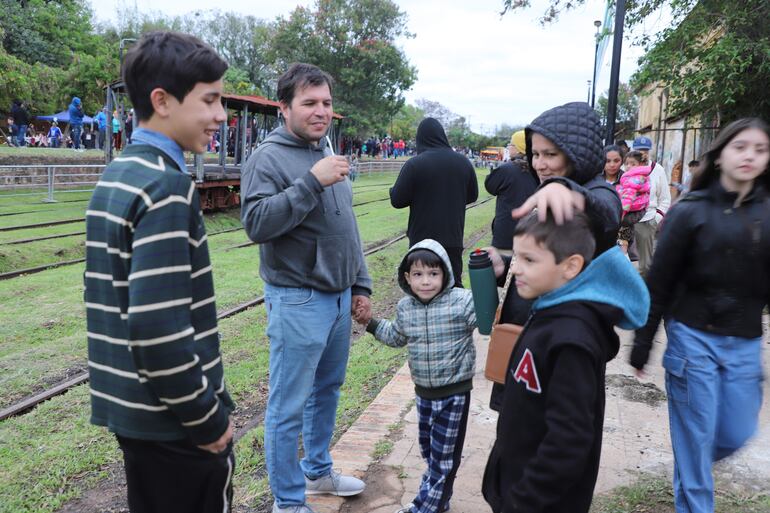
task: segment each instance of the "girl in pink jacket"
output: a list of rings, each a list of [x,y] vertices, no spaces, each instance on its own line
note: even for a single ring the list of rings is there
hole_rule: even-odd
[[[650,198],[650,175],[652,168],[648,165],[642,165],[645,161],[641,152],[631,151],[626,155],[625,162],[626,171],[620,177],[619,181],[616,185],[616,189],[621,199],[622,207],[622,219],[618,237],[618,243],[626,254],[628,247],[633,241],[633,227],[643,216],[649,204]]]

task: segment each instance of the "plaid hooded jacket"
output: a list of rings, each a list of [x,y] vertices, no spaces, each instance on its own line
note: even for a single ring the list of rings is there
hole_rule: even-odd
[[[376,339],[391,347],[408,346],[408,361],[417,394],[426,399],[438,398],[467,391],[472,388],[471,381],[475,371],[475,350],[472,335],[477,324],[471,291],[460,288],[453,288],[454,280],[448,255],[439,243],[431,239],[426,239],[411,247],[399,267],[398,283],[407,295],[399,301],[395,320],[372,320],[366,330],[373,333]],[[430,250],[440,257],[446,277],[443,290],[426,304],[419,300],[412,292],[404,276],[408,254],[419,249]]]

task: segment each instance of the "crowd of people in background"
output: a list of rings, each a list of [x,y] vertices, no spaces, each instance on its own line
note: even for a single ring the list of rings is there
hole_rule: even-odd
[[[414,154],[414,147],[410,142],[385,135],[381,137],[372,136],[366,139],[354,137],[344,137],[341,142],[341,153],[345,155],[356,155],[359,159],[364,156],[371,158],[379,158],[383,159],[394,158],[409,156]]]
[[[93,116],[90,122],[86,122],[86,117],[80,97],[73,97],[65,112],[67,117],[61,120],[55,116],[45,116],[36,118],[29,113],[28,105],[20,100],[14,100],[6,120],[7,133],[4,133],[7,145],[13,147],[55,148],[68,148],[77,151],[92,149],[104,149],[108,141],[107,136],[108,113],[106,106]],[[121,114],[118,110],[112,112],[109,134],[112,146],[117,151],[122,150],[125,145],[130,143],[134,124],[134,110],[130,109]]]

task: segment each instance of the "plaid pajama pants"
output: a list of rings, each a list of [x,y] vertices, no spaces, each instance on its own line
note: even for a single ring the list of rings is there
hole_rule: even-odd
[[[438,399],[423,399],[417,395],[416,402],[419,419],[419,441],[421,454],[428,467],[423,475],[418,493],[412,503],[411,513],[440,513],[447,510],[452,495],[454,479],[460,464],[470,405],[470,391]]]

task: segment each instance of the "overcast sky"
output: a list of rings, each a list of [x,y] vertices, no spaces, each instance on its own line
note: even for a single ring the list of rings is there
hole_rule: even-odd
[[[474,130],[489,133],[499,124],[524,125],[548,108],[570,101],[586,100],[594,55],[594,20],[603,20],[607,0],[586,0],[585,5],[562,15],[556,23],[541,27],[538,20],[548,4],[547,0],[532,0],[533,8],[499,16],[503,0],[394,0],[408,16],[408,29],[416,37],[398,41],[412,65],[418,69],[418,80],[405,97],[410,104],[420,97],[440,102],[454,112],[468,118]],[[251,0],[229,4],[218,4],[209,0],[91,0],[97,18],[104,21],[115,21],[114,11],[118,5],[136,6],[140,11],[158,10],[167,15],[179,15],[219,5],[221,10],[231,10],[267,19],[288,15],[295,5],[311,5],[309,0]],[[626,81],[633,74],[642,51],[625,40],[620,80]],[[597,97],[609,87],[611,43],[606,52],[597,82]],[[665,16],[655,16],[636,32],[654,33],[665,27]]]

